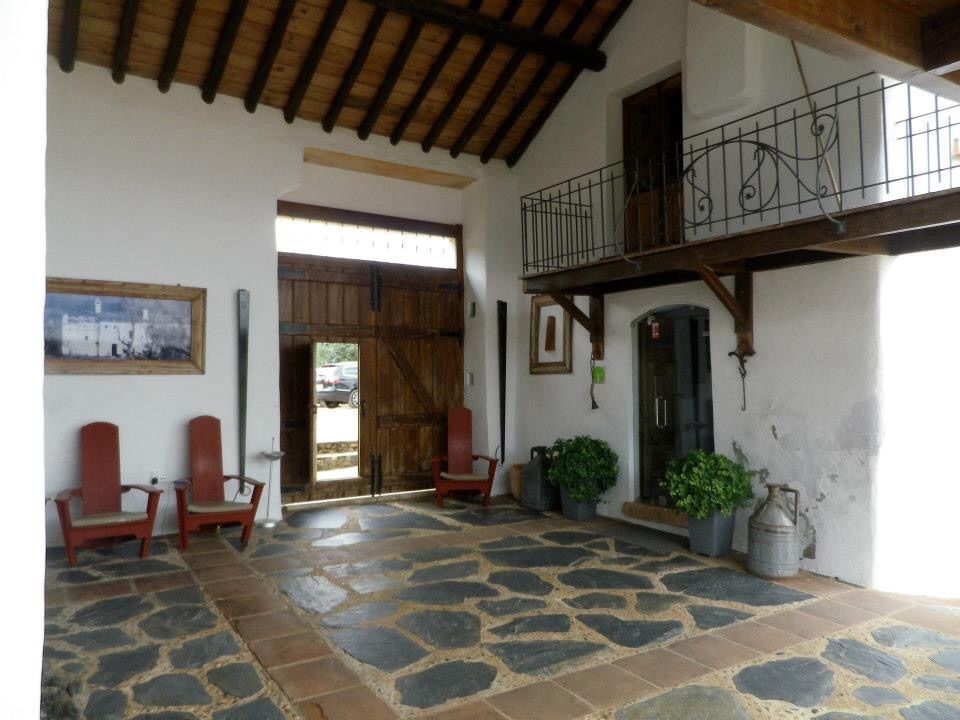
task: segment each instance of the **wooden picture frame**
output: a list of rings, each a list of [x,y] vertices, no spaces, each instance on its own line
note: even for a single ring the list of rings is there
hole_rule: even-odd
[[[547,295],[538,295],[531,298],[530,339],[530,374],[567,374],[572,372],[572,317]],[[557,324],[561,337],[556,341],[556,350],[552,351],[543,347],[546,338],[542,334],[549,324],[549,320],[562,315],[562,322]]]
[[[205,370],[205,332],[206,290],[201,288],[107,281],[47,278],[47,301],[44,314],[45,370],[46,374],[203,374]]]

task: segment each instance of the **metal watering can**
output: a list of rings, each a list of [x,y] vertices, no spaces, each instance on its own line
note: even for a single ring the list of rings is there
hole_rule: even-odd
[[[747,568],[750,573],[764,578],[780,578],[796,576],[799,570],[800,554],[800,534],[797,522],[798,518],[798,491],[785,485],[767,484],[768,496],[762,505],[750,516],[748,527],[748,553]],[[792,512],[789,509],[784,493],[794,494]]]

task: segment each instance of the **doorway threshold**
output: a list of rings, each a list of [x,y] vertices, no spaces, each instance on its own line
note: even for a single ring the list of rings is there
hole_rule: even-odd
[[[282,508],[299,509],[303,508],[316,507],[347,505],[376,504],[383,501],[399,500],[432,495],[436,491],[432,488],[380,494],[375,496],[365,495],[283,503]]]
[[[672,508],[639,501],[625,501],[622,506],[622,513],[631,518],[648,522],[680,528],[688,528],[688,519],[686,515]]]

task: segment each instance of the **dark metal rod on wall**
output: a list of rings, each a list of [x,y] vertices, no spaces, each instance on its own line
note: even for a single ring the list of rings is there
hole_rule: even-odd
[[[501,464],[505,463],[506,456],[505,439],[506,407],[506,384],[507,336],[507,305],[505,301],[497,300],[498,337],[499,393],[500,447],[500,453]]]
[[[240,492],[243,493],[245,489],[245,483],[242,479],[245,475],[246,444],[248,366],[249,328],[250,294],[248,290],[240,289],[237,294],[238,304],[238,364],[239,402],[238,435],[239,460]]]

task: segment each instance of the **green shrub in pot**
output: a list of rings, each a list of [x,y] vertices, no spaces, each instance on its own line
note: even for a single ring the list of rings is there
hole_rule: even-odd
[[[596,514],[596,505],[601,495],[616,484],[618,475],[618,457],[605,441],[585,436],[577,436],[573,438],[556,440],[549,453],[550,464],[548,472],[549,479],[560,487],[564,516],[576,520],[588,519]]]
[[[734,511],[752,499],[751,473],[742,465],[722,455],[701,450],[693,450],[683,458],[669,462],[661,487],[673,498],[678,510],[688,516],[691,549],[701,554],[712,556],[724,555],[729,552],[734,528]]]

